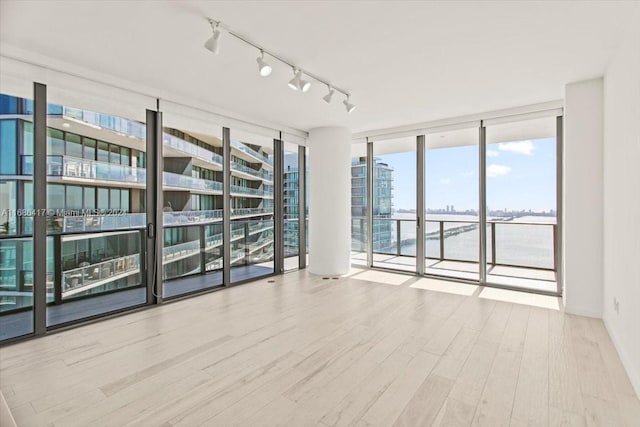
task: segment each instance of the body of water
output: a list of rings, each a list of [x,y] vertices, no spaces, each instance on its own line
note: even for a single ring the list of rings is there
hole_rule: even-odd
[[[554,231],[555,217],[525,216],[517,218],[488,218],[495,223],[495,257],[497,263],[538,268],[554,268]],[[426,254],[428,258],[440,259],[440,221],[443,221],[444,247],[444,259],[473,261],[478,262],[479,242],[478,217],[466,215],[428,215],[426,225]],[[415,256],[416,227],[415,214],[402,213],[394,215],[394,219],[401,219],[401,255]],[[491,224],[487,224],[487,253],[488,263],[493,261]],[[397,222],[392,221],[392,232],[395,237]],[[388,253],[396,253],[396,245],[388,249]]]

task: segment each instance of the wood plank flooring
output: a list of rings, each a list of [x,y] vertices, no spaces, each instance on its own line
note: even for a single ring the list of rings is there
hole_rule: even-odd
[[[601,321],[539,307],[481,296],[481,287],[466,296],[457,283],[449,294],[446,282],[432,286],[413,276],[358,271],[337,280],[326,280],[303,271],[263,280],[104,321],[0,349],[0,388],[18,426],[414,426],[538,426],[638,426],[640,404]],[[514,301],[527,302],[527,295],[520,295]]]

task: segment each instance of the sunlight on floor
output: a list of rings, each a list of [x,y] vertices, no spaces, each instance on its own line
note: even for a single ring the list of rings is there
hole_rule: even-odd
[[[352,279],[360,280],[378,283],[391,285],[398,286],[410,280],[414,280],[415,277],[404,274],[399,274],[377,271],[367,270],[351,276]]]
[[[493,288],[484,288],[478,296],[479,298],[490,299],[494,300],[526,305],[548,309],[556,310],[560,310],[560,298],[556,297],[509,290]]]
[[[424,278],[409,286],[412,288],[442,292],[460,295],[470,296],[474,294],[479,286],[475,285],[434,279]]]

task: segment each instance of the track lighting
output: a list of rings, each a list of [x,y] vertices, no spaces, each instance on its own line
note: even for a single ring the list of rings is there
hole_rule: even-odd
[[[344,100],[343,103],[345,106],[348,113],[350,113],[357,107],[353,104],[352,104],[349,102],[350,96],[351,95],[347,94],[347,99]]]
[[[210,38],[205,42],[204,47],[208,50],[215,54],[217,54],[219,50],[219,43],[220,31],[218,30],[219,22],[213,21],[214,20],[209,20],[213,33],[211,38]]]
[[[270,75],[272,71],[272,67],[264,60],[264,53],[261,49],[261,56],[257,58],[258,68],[259,66],[259,72],[262,77],[266,77]]]
[[[332,99],[333,96],[335,92],[331,86],[329,84],[328,87],[329,93],[322,98],[327,104],[331,103]]]
[[[310,82],[302,79],[302,71],[298,69],[294,68],[294,77],[288,82],[288,86],[292,89],[297,91],[298,90],[302,92],[307,92],[310,88],[311,85]]]
[[[346,99],[342,102],[349,114],[357,107],[349,102],[350,94],[344,89],[334,86],[328,81],[318,76],[308,72],[304,72],[295,64],[272,51],[267,50],[257,43],[254,42],[240,34],[233,31],[219,21],[209,18],[207,18],[212,30],[212,36],[204,43],[204,47],[211,52],[215,54],[219,53],[219,41],[223,28],[225,33],[241,41],[247,45],[259,50],[260,55],[256,60],[260,76],[265,77],[271,75],[273,69],[271,64],[265,60],[265,53],[272,59],[288,66],[292,68],[294,76],[287,84],[293,90],[303,92],[308,92],[311,86],[311,82],[303,79],[303,74],[307,76],[310,80],[314,80],[327,86],[328,93],[322,97],[323,101],[330,105],[336,92],[345,95]]]

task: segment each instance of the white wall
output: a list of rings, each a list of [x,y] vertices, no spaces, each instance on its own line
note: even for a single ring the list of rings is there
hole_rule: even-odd
[[[596,317],[602,317],[603,276],[603,164],[602,160],[603,148],[603,80],[600,78],[566,85],[565,90],[564,139],[564,290],[565,310],[570,313]]]
[[[604,255],[604,281],[603,318],[638,396],[640,396],[640,26],[635,26],[627,35],[623,43],[615,54],[606,72],[604,82],[605,95],[604,100]],[[619,303],[619,312],[614,311],[614,297]],[[636,22],[640,22],[640,11]]]

